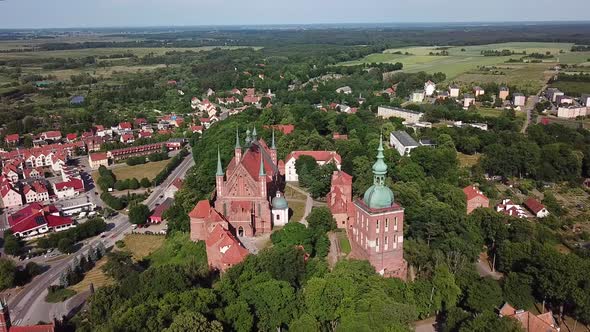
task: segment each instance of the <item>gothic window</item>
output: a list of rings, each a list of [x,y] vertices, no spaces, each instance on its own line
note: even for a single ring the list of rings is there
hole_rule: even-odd
[[[385,220],[385,232],[387,232],[389,227],[389,221],[387,217]]]
[[[376,233],[378,234],[380,230],[380,221],[378,220],[376,220]]]
[[[376,247],[376,251],[379,251],[379,238],[376,238],[376,243],[375,241]]]
[[[244,228],[241,226],[239,226],[238,229],[238,237],[243,237],[244,235]]]
[[[388,244],[388,238],[386,235],[384,238],[384,245],[387,246]]]

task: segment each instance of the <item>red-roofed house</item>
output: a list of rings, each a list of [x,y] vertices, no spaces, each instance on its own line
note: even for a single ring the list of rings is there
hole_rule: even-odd
[[[49,194],[47,189],[45,185],[38,181],[36,181],[30,184],[24,184],[22,188],[22,192],[26,203],[39,202],[44,202],[49,201]]]
[[[257,96],[251,95],[247,95],[243,98],[243,102],[246,104],[255,104],[259,103],[261,98]]]
[[[10,313],[8,308],[8,304],[3,301],[5,300],[0,300],[0,332],[55,332],[57,324],[56,325],[56,320],[49,324],[43,324],[24,326],[15,326],[11,320]]]
[[[63,217],[59,215],[59,211],[52,205],[45,206],[38,203],[32,203],[24,208],[8,216],[8,222],[11,229],[15,235],[25,239],[29,239],[34,238],[52,231],[56,231],[57,232],[71,228],[75,226],[73,220],[67,217]]]
[[[8,183],[3,183],[0,188],[0,194],[2,198],[3,207],[8,208],[6,207],[22,206],[23,204],[21,194],[14,188],[12,184]]]
[[[163,143],[153,143],[155,144],[150,144],[138,146],[133,146],[121,149],[111,150],[107,152],[108,157],[113,159],[116,161],[126,159],[131,157],[144,156],[148,155],[153,153],[162,151]]]
[[[120,141],[121,143],[130,144],[134,142],[135,141],[135,137],[134,137],[133,133],[125,133],[120,136]]]
[[[542,314],[536,315],[528,311],[516,309],[506,302],[500,310],[499,315],[501,317],[507,317],[515,319],[519,321],[525,332],[559,332],[560,330],[559,326],[553,316],[551,310]]]
[[[311,156],[316,160],[317,164],[321,166],[328,163],[333,162],[339,171],[341,168],[341,164],[342,160],[340,155],[334,151],[294,151],[285,158],[285,173],[286,181],[298,181],[298,177],[295,166],[295,163],[298,158],[303,155]]]
[[[183,182],[184,181],[180,178],[175,178],[165,192],[165,196],[168,197],[173,198],[176,192],[181,189]]]
[[[543,218],[548,216],[549,212],[544,205],[537,200],[531,197],[529,197],[524,203],[525,207],[535,216],[538,218]]]
[[[128,131],[132,130],[132,126],[130,122],[120,122],[117,128],[120,131]]]
[[[81,179],[72,177],[68,181],[53,183],[53,188],[56,195],[58,199],[62,199],[69,198],[79,195],[80,192],[84,192],[84,184]]]
[[[149,222],[158,224],[162,222],[164,220],[163,215],[168,209],[172,206],[173,200],[172,198],[167,198],[167,199],[155,208],[152,214],[149,218]]]
[[[40,138],[44,140],[49,140],[53,141],[60,140],[62,137],[62,135],[60,131],[49,131],[41,133]]]
[[[97,169],[101,166],[109,167],[108,166],[109,162],[108,161],[108,157],[107,153],[103,152],[99,152],[97,153],[93,153],[89,154],[89,164],[92,169]]]
[[[23,170],[23,175],[25,179],[29,179],[33,178],[34,179],[38,179],[44,177],[44,172],[42,168],[38,167],[36,168],[27,168]]]
[[[190,127],[191,132],[194,133],[198,133],[202,134],[203,130],[203,126],[199,125],[194,125]]]
[[[143,130],[139,132],[139,138],[151,138],[152,136],[152,132],[148,131],[143,131]]]
[[[481,207],[489,208],[489,199],[480,191],[474,186],[470,186],[463,188],[463,191],[466,197],[467,213],[468,215],[474,210]]]
[[[350,214],[353,208],[354,210],[352,199],[352,176],[343,171],[335,171],[332,176],[331,183],[331,189],[327,197],[327,205],[335,219],[339,228],[347,228],[348,220]]]
[[[20,139],[19,136],[19,134],[12,134],[10,135],[6,135],[5,138],[5,143],[9,145],[13,145],[14,146],[18,144]]]
[[[522,206],[516,204],[509,199],[503,199],[501,203],[497,205],[496,204],[495,210],[509,216],[517,218],[528,218],[529,216],[526,212]]]
[[[136,118],[134,121],[134,125],[138,128],[139,128],[144,125],[148,124],[148,121],[144,118]]]
[[[66,135],[66,140],[71,143],[77,140],[78,136],[76,133],[70,133]]]

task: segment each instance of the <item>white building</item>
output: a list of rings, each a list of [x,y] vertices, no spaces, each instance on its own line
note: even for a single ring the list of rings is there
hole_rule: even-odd
[[[449,86],[449,97],[454,98],[458,98],[460,93],[460,88],[456,85],[453,85]]]
[[[271,211],[273,219],[273,227],[286,225],[288,221],[288,204],[282,193],[279,191],[276,192],[276,197],[273,198],[271,203],[272,207]]]
[[[2,197],[3,207],[5,208],[17,206],[22,206],[23,204],[22,198],[20,193],[9,183],[4,183],[0,189],[0,193]]]
[[[526,102],[526,97],[521,93],[514,93],[513,96],[513,103],[515,107],[521,107],[525,106]]]
[[[339,171],[341,168],[341,164],[342,160],[340,155],[334,151],[294,151],[288,155],[285,160],[285,175],[286,181],[291,182],[298,181],[298,176],[295,165],[298,158],[304,155],[313,157],[318,165],[321,166],[331,162],[333,162]]]
[[[466,109],[470,107],[471,105],[475,104],[475,98],[473,95],[469,94],[465,94],[464,97],[464,108]]]
[[[402,156],[410,154],[411,150],[420,146],[422,146],[405,131],[395,131],[390,134],[390,146],[394,147],[398,152]]]
[[[411,100],[414,103],[422,103],[424,100],[425,96],[425,92],[421,90],[420,90],[412,93]]]
[[[580,116],[584,116],[588,115],[588,109],[585,107],[559,107],[558,110],[557,116],[561,118],[575,118]]]
[[[425,83],[424,87],[425,95],[429,97],[433,95],[436,90],[436,84],[430,80]]]
[[[336,93],[352,94],[350,93],[352,93],[352,89],[348,86],[343,86],[345,87],[341,87],[337,89],[336,88]]]
[[[407,123],[416,123],[420,121],[424,113],[419,112],[411,110],[394,107],[384,106],[378,106],[378,116],[384,118],[388,118],[395,117],[404,119]]]

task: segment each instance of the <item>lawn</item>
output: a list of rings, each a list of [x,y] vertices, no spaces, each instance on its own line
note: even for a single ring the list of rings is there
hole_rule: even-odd
[[[306,196],[305,195],[289,186],[286,186],[285,191],[285,198],[289,200],[293,199],[296,200],[306,200]]]
[[[347,255],[351,252],[351,246],[346,233],[344,230],[336,233],[337,234],[340,246],[341,252]]]
[[[190,241],[188,233],[176,233],[164,240],[164,237],[160,237],[148,236],[148,239],[144,236],[143,240],[148,241],[152,241],[151,239],[157,238],[160,243],[156,249],[149,256],[150,263],[155,266],[158,266],[166,264],[176,264],[180,265],[191,264],[195,264],[198,266],[207,266],[207,257],[204,242],[202,241],[196,242]]]
[[[590,82],[584,82],[562,81],[556,81],[551,84],[551,86],[557,88],[562,91],[567,95],[578,97],[586,93],[590,93]]]
[[[463,167],[471,167],[476,164],[479,160],[481,156],[480,154],[469,155],[458,152],[457,155],[459,162],[460,166]]]
[[[293,201],[289,201],[288,199],[288,204],[290,211],[291,216],[289,220],[290,221],[301,221],[304,215],[305,211],[305,202]]]
[[[122,73],[136,73],[153,70],[166,67],[164,64],[157,64],[155,65],[121,65],[106,67],[102,67],[94,68],[96,67],[69,69],[47,70],[37,67],[23,67],[23,73],[28,74],[53,75],[58,81],[69,80],[71,76],[86,73],[96,77],[110,78],[111,76]]]
[[[82,281],[68,288],[78,293],[88,290],[92,283],[95,289],[100,287],[107,286],[113,284],[113,281],[110,277],[106,276],[102,270],[102,266],[107,263],[107,258],[103,256],[90,271],[86,272]]]
[[[499,117],[503,114],[504,110],[500,109],[483,107],[479,107],[476,112],[481,115],[485,117],[495,117],[493,118]],[[526,114],[524,111],[515,111],[517,119],[518,118],[522,118],[524,119]]]
[[[140,180],[145,177],[151,180],[166,166],[169,160],[163,160],[155,162],[150,162],[141,165],[129,166],[125,164],[121,164],[116,166],[112,168],[112,170],[118,180],[130,179],[131,178],[136,178]],[[97,170],[92,173],[93,178],[96,182],[99,176]]]
[[[138,261],[148,256],[153,253],[157,250],[161,248],[165,241],[165,237],[161,236],[152,235],[134,234],[127,234],[124,239],[125,245],[124,250],[127,250],[132,253],[133,257]]]
[[[390,63],[399,62],[403,63],[405,72],[415,72],[424,71],[429,73],[442,72],[446,74],[448,82],[455,81],[468,83],[475,82],[483,82],[510,83],[518,86],[527,91],[534,91],[540,89],[547,77],[547,70],[552,66],[552,62],[537,64],[504,64],[511,58],[518,59],[523,55],[503,56],[490,56],[486,57],[481,55],[481,50],[500,50],[507,49],[517,52],[525,51],[529,54],[534,52],[543,53],[548,51],[556,56],[555,62],[568,63],[581,63],[585,61],[585,54],[575,54],[569,51],[573,44],[565,43],[508,43],[448,48],[449,56],[430,56],[430,52],[441,52],[434,47],[411,47],[386,50],[382,53],[371,54],[359,60],[344,62],[340,65],[357,65],[363,63],[385,62]],[[478,72],[478,67],[485,66],[499,66],[506,67],[504,75],[486,75]],[[399,51],[403,54],[392,54]],[[561,49],[566,53],[560,54]],[[410,55],[405,55],[406,51]]]

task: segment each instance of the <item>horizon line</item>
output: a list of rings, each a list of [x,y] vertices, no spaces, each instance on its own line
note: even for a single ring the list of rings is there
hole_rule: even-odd
[[[130,29],[147,28],[151,29],[158,28],[206,28],[211,27],[215,28],[228,27],[235,27],[250,28],[255,27],[259,28],[270,27],[292,27],[305,26],[309,27],[318,26],[339,26],[346,25],[369,26],[379,27],[380,26],[405,25],[425,26],[430,25],[508,25],[521,26],[547,24],[581,24],[590,24],[590,20],[569,20],[564,20],[519,21],[414,21],[392,22],[334,22],[312,23],[257,23],[235,24],[210,24],[188,25],[135,25],[121,26],[117,25],[95,26],[78,26],[28,27],[0,28],[0,32],[5,31],[49,30],[61,30],[92,29]]]

